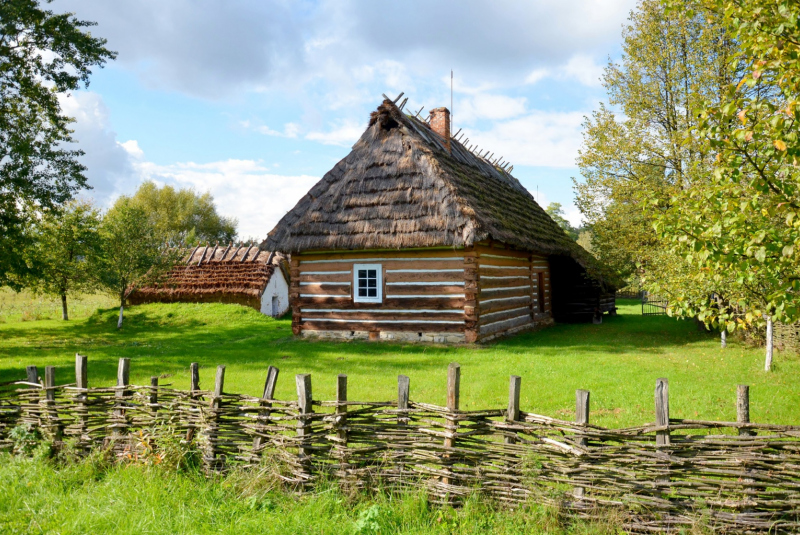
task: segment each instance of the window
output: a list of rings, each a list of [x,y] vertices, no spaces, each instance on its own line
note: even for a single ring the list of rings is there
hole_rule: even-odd
[[[353,269],[354,275],[354,302],[367,302],[378,303],[382,302],[382,268],[380,264],[355,264]]]

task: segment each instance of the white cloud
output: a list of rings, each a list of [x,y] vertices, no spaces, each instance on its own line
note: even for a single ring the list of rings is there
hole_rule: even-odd
[[[549,167],[574,167],[577,154],[581,141],[581,126],[585,112],[551,112],[533,111],[520,118],[496,123],[489,131],[470,131],[466,133],[470,140],[482,147],[491,148],[495,154],[516,165],[544,166]]]
[[[241,126],[246,129],[251,129],[261,134],[275,137],[296,138],[300,132],[300,126],[296,123],[290,122],[285,124],[283,131],[275,130],[265,125],[254,125],[249,121],[240,121]]]
[[[477,119],[500,120],[517,117],[525,113],[526,107],[526,98],[522,97],[511,97],[503,95],[491,94],[476,94],[476,95],[459,100],[458,119],[461,123],[470,123]]]
[[[533,85],[546,78],[551,78],[563,80],[570,79],[576,80],[583,85],[589,87],[599,87],[604,70],[604,65],[596,63],[590,55],[584,54],[576,54],[570,58],[566,63],[556,68],[544,69],[534,69],[525,79],[525,83],[529,85]]]
[[[306,139],[319,142],[328,145],[334,145],[346,147],[352,146],[361,136],[365,129],[365,125],[352,121],[345,121],[327,131],[317,131],[308,133],[305,137]]]
[[[574,55],[561,70],[563,76],[578,80],[581,84],[592,87],[596,87],[601,85],[601,80],[604,70],[604,66],[596,63],[590,56],[584,55]]]
[[[306,175],[290,176],[273,174],[261,161],[230,160],[200,164],[192,162],[177,163],[169,165],[159,165],[145,161],[135,165],[139,180],[152,180],[160,184],[168,184],[184,188],[192,188],[200,192],[208,192],[213,196],[219,213],[238,218],[239,237],[263,239],[285,213],[293,207],[320,178]]]
[[[449,0],[413,0],[391,3],[368,0],[324,0],[314,3],[299,3],[288,0],[243,0],[222,3],[215,0],[121,0],[98,2],[91,0],[62,0],[58,6],[99,24],[92,33],[109,38],[109,47],[119,52],[117,63],[151,86],[207,98],[223,98],[240,90],[279,89],[293,94],[310,82],[323,80],[327,92],[358,99],[361,91],[348,91],[366,78],[378,80],[388,91],[411,91],[416,81],[436,79],[452,67],[466,80],[492,80],[499,86],[523,82],[527,77],[532,84],[543,72],[557,70],[573,57],[592,53],[599,47],[604,51],[618,43],[620,26],[637,0],[575,0],[567,6],[559,0],[536,1],[497,0],[490,5],[474,0],[454,4]]]
[[[92,189],[84,194],[104,205],[125,188],[132,173],[129,149],[134,145],[124,146],[118,142],[116,133],[111,129],[108,109],[100,95],[90,92],[75,92],[69,96],[61,96],[59,100],[63,113],[76,119],[72,127],[74,131],[73,137],[78,145],[74,148],[79,148],[86,153],[80,158],[80,162],[87,167],[85,174]]]
[[[551,75],[551,71],[549,69],[539,68],[535,69],[527,75],[525,79],[525,83],[532,85],[546,78]]]

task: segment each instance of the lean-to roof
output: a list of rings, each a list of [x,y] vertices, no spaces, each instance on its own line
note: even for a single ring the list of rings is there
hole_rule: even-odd
[[[597,261],[565,233],[536,202],[530,193],[509,173],[467,150],[461,143],[451,138],[451,152],[446,149],[444,140],[425,123],[405,114],[388,99],[371,115],[368,127],[349,154],[334,166],[281,220],[260,247],[289,253],[314,250],[398,249],[438,246],[467,247],[481,241],[496,240],[521,249],[542,253],[569,256],[590,271],[596,271]]]
[[[138,289],[129,298],[133,304],[152,302],[231,302],[259,308],[260,300],[265,288],[276,269],[281,269],[281,262],[286,260],[281,255],[261,250],[256,246],[229,245],[222,245],[195,247],[168,275],[163,282]]]

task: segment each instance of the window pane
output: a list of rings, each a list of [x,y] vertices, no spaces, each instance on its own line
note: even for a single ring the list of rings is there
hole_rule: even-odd
[[[368,285],[366,285],[370,288],[375,288],[376,286],[376,280],[372,279],[369,279],[368,281]]]
[[[370,270],[368,270],[368,277],[371,278],[376,278],[376,270],[372,269]]]
[[[363,278],[367,276],[367,270],[359,269],[358,272],[358,276],[359,278]]]
[[[359,288],[358,293],[359,297],[366,297],[367,295],[367,290],[363,288]]]
[[[368,289],[368,296],[371,297],[375,297],[377,296],[376,289],[372,288]]]

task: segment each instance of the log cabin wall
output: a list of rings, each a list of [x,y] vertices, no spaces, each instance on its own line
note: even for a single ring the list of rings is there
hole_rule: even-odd
[[[399,251],[305,253],[292,255],[290,299],[292,303],[294,333],[335,338],[359,338],[457,342],[465,340],[465,303],[467,296],[465,280],[465,266],[472,267],[475,259],[463,251],[447,248]],[[379,270],[379,274],[371,278],[379,288],[380,298],[373,296],[374,302],[358,302],[358,269]],[[471,294],[474,313],[474,288]]]
[[[548,321],[550,317],[549,265],[546,257],[508,248],[498,244],[480,244],[475,246],[478,281],[478,313],[476,339],[483,340],[531,327],[536,323]],[[542,282],[540,294],[540,278]]]

